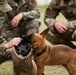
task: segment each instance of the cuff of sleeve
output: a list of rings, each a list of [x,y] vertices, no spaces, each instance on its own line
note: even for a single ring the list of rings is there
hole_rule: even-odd
[[[75,28],[76,30],[76,21],[74,20],[75,21],[71,21],[67,22],[67,27],[70,28]]]
[[[72,22],[67,22],[67,27],[69,28],[73,28]]]
[[[48,24],[48,28],[49,27],[51,31],[56,31],[55,27],[54,26],[55,22],[58,22],[56,20],[52,19],[51,18]]]
[[[48,18],[45,19],[45,25],[46,23],[47,27],[49,27],[51,31],[55,31],[54,25],[56,21],[57,22],[56,20]]]
[[[0,46],[0,50],[5,51],[6,51],[7,47],[6,49],[5,44],[1,44]]]
[[[56,20],[48,18],[45,19],[45,23],[49,28],[49,26],[53,26],[56,21]]]
[[[23,16],[23,19],[26,20],[28,19],[28,16],[29,12],[22,12]]]
[[[72,39],[75,40],[76,40],[76,30],[75,30],[72,35]]]
[[[71,21],[69,22],[67,22],[67,27],[70,32],[74,32],[75,29],[76,31],[76,24],[75,24],[73,20],[73,22]]]

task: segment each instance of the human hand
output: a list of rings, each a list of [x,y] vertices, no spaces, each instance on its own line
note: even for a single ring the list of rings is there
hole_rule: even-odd
[[[18,38],[14,38],[10,41],[7,43],[6,43],[5,47],[8,48],[10,48],[14,46],[18,46],[18,45],[21,41],[22,40],[19,36]]]
[[[23,15],[24,14],[20,13],[14,17],[11,22],[11,25],[14,27],[18,26],[19,23],[23,16]]]
[[[54,26],[59,33],[65,33],[67,29],[67,28],[66,24],[59,22],[55,22]]]

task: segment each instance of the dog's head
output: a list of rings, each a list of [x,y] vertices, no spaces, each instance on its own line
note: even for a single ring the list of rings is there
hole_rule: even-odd
[[[38,52],[42,50],[45,46],[45,39],[44,39],[49,30],[49,28],[48,28],[41,33],[40,34],[36,33],[32,34],[31,37],[31,43],[32,47],[34,50],[34,51]]]

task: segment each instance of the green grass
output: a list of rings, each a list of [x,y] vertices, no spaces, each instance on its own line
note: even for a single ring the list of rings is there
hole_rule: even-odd
[[[44,23],[44,14],[46,7],[47,6],[40,6],[39,8],[41,13],[40,22],[41,20],[40,32],[42,32],[45,28],[46,30],[46,25]]]
[[[47,75],[68,75],[68,73],[65,69],[65,68],[60,65],[61,66],[58,65],[54,66],[49,66],[47,67],[46,65],[44,73]],[[13,69],[12,71],[13,66],[12,61],[6,61],[8,62],[4,62],[4,63],[0,65],[0,75],[12,75]],[[39,6],[41,14],[41,18],[40,19],[41,23],[40,32],[42,32],[45,28],[46,30],[46,25],[45,25],[43,20],[44,18],[44,14],[46,7],[47,6]],[[66,21],[66,20],[61,14],[60,12],[60,14],[57,18],[58,21],[60,19],[62,21]],[[46,42],[48,43],[47,40]]]

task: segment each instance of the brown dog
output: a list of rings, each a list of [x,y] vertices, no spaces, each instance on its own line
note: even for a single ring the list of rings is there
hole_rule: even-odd
[[[37,66],[37,75],[42,75],[44,70],[45,65],[62,65],[66,68],[69,73],[69,75],[76,75],[76,50],[73,49],[67,46],[63,45],[51,45],[45,44],[44,38],[47,33],[48,33],[49,29],[44,30],[41,34],[38,34],[36,33],[31,36],[31,40],[32,46],[34,50],[35,59]]]
[[[25,56],[22,55],[17,53],[15,50],[15,49],[11,51],[13,62],[13,75],[37,75],[37,67],[32,57],[32,50],[33,52],[32,48],[29,53]]]

